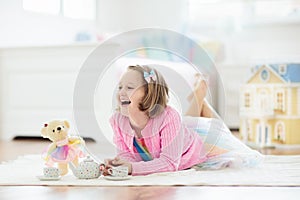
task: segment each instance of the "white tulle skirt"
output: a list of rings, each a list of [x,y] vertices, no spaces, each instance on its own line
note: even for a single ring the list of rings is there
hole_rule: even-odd
[[[209,159],[203,163],[197,164],[194,168],[203,169],[219,169],[227,167],[232,167],[236,168],[245,167],[252,167],[256,166],[264,160],[264,156],[257,151],[250,148],[243,143],[231,133],[231,132],[221,119],[212,118],[196,117],[187,117],[189,116],[183,118],[183,122],[187,128],[193,129],[202,139],[204,148],[202,149],[201,156],[206,155]]]

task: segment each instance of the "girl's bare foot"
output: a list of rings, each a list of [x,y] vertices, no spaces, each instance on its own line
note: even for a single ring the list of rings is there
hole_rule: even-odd
[[[212,117],[212,112],[209,107],[207,103],[205,102],[205,98],[207,91],[208,86],[207,85],[206,81],[202,79],[201,75],[198,72],[195,76],[194,90],[193,93],[188,96],[188,101],[190,102],[190,106],[186,113],[186,115],[200,117],[198,116],[205,117]]]
[[[196,95],[196,99],[197,97],[199,101],[203,101],[204,97],[205,98],[207,90],[207,86],[206,82],[201,76],[201,74],[197,73],[196,75],[195,73],[195,77],[194,86],[193,84],[194,89],[193,93],[190,94],[187,99],[188,99],[189,103],[190,102],[195,98]]]

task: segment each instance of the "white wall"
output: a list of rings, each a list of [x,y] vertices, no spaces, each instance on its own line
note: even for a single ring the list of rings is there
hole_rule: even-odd
[[[134,29],[148,27],[153,27],[164,28],[173,30],[182,31],[184,28],[185,23],[188,17],[188,0],[163,0],[165,1],[157,0],[125,0],[98,0],[98,12],[97,27],[100,32],[106,31],[111,32],[117,32],[128,31]]]
[[[83,20],[75,20],[59,16],[43,14],[28,12],[24,11],[22,7],[22,0],[0,0],[0,47],[17,46],[40,46],[45,45],[66,44],[74,42],[77,33],[82,31],[89,32],[92,36],[96,36],[96,30],[95,23],[91,21]]]
[[[300,54],[300,23],[295,23],[293,24],[271,24],[262,26],[258,26],[245,28],[239,32],[235,33],[228,39],[228,43],[227,47],[230,54],[228,54],[227,58],[230,62],[243,63],[247,62],[272,61],[280,61],[295,60]]]
[[[109,34],[113,34],[134,29],[146,27],[158,27],[181,31],[183,30],[185,22],[187,18],[187,11],[188,7],[187,0],[164,0],[163,4],[160,0],[153,0],[149,1],[145,0],[109,0],[97,0],[97,6],[98,12],[96,21],[80,20],[76,20],[59,16],[28,12],[23,10],[22,5],[22,0],[0,0],[0,47],[17,46],[34,46],[62,44],[66,44],[74,42],[77,32],[84,32],[88,33],[92,36],[92,40],[96,41],[98,37],[105,37]]]

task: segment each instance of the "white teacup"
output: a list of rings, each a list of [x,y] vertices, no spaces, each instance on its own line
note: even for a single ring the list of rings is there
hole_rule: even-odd
[[[108,172],[109,172],[111,176],[118,177],[124,177],[128,176],[128,167],[122,166],[117,166],[119,167],[114,167],[108,170]]]
[[[54,167],[46,167],[44,168],[43,169],[43,173],[45,177],[47,177],[54,178],[59,177],[60,173],[59,175],[59,169]]]

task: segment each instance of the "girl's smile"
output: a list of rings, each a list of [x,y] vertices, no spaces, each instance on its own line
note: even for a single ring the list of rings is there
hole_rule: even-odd
[[[128,105],[132,102],[129,100],[121,100],[121,105],[124,106]]]
[[[143,84],[145,84],[145,82],[140,73],[134,70],[128,70],[122,77],[119,83],[118,97],[118,101],[120,109],[121,114],[126,115],[124,116],[129,116],[129,112],[128,109],[132,109],[132,113],[134,112],[138,112],[139,110],[139,106],[145,94]]]

